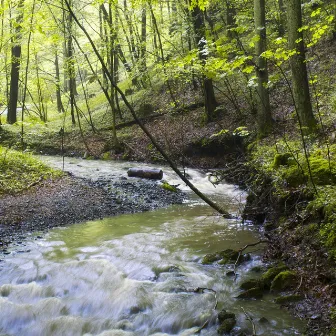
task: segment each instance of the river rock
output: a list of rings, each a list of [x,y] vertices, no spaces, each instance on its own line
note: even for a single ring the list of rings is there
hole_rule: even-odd
[[[263,291],[258,287],[254,288],[252,288],[243,292],[237,296],[237,298],[244,299],[260,299],[263,295]]]
[[[240,289],[244,290],[248,290],[254,288],[263,288],[263,284],[261,280],[259,279],[250,279],[246,281],[245,281],[240,285]]]
[[[296,294],[291,294],[293,295],[280,296],[275,299],[274,302],[278,304],[286,304],[288,303],[301,301],[304,298],[300,295]]]
[[[289,270],[288,269],[288,267],[286,265],[282,264],[279,265],[274,267],[269,268],[262,276],[262,280],[265,286],[269,288],[271,287],[272,282],[277,275],[283,271]]]
[[[269,320],[267,318],[263,317],[262,316],[259,320],[259,323],[264,324],[268,324],[269,322]]]
[[[210,264],[221,259],[221,257],[216,253],[209,253],[211,254],[206,254],[202,259],[201,263],[204,264]]]
[[[223,310],[219,312],[218,317],[219,322],[222,323],[224,320],[232,318],[232,319],[236,319],[236,317],[234,313],[227,312],[226,310]]]
[[[274,279],[271,284],[271,290],[274,291],[278,291],[287,290],[294,287],[296,285],[297,281],[297,276],[295,272],[286,270],[288,271],[286,271],[280,272]]]
[[[232,318],[231,318],[224,320],[219,327],[217,331],[219,335],[220,334],[221,335],[229,333],[234,327],[236,324],[236,320]]]

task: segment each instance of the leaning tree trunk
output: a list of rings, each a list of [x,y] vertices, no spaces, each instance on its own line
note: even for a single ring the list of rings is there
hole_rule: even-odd
[[[313,114],[310,96],[307,71],[304,46],[303,35],[302,31],[298,31],[302,26],[301,0],[286,0],[287,4],[288,32],[288,43],[290,51],[295,49],[296,53],[290,57],[290,64],[292,73],[293,93],[297,112],[300,124],[310,132],[314,130],[316,125],[316,121]]]
[[[19,86],[19,82],[21,59],[21,27],[23,20],[23,12],[24,0],[20,0],[17,10],[18,10],[18,16],[17,14],[15,33],[13,38],[12,55],[11,69],[10,82],[10,88],[8,110],[7,117],[7,121],[10,125],[17,121],[17,114],[16,116],[18,99]]]
[[[267,87],[268,81],[268,77],[267,62],[265,58],[260,55],[266,50],[266,32],[265,9],[265,0],[254,0],[254,9],[255,31],[256,36],[258,36],[258,39],[256,43],[256,73],[258,81],[257,94],[258,92],[258,116],[257,120],[258,130],[258,134],[261,138],[271,132],[272,126],[272,120],[270,103],[269,98],[269,93]]]
[[[133,117],[140,127],[148,137],[156,148],[168,163],[175,172],[190,188],[197,195],[202,199],[209,205],[214,209],[223,215],[223,217],[231,218],[230,214],[220,206],[211,200],[196,188],[184,175],[177,167],[176,165],[170,158],[163,149],[157,142],[145,126],[137,116],[135,110],[127,99],[125,95],[115,83],[114,83],[112,75],[109,72],[95,44],[89,34],[84,27],[79,21],[75,14],[72,10],[68,2],[68,0],[64,0],[70,13],[73,17],[78,26],[83,32],[87,38],[97,57],[104,71],[107,75],[112,84],[121,96],[125,104],[129,110]]]

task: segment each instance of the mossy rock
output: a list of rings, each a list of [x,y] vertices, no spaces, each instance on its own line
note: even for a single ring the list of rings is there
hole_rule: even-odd
[[[335,167],[334,163],[331,163],[329,167],[329,161],[325,159],[321,158],[316,158],[312,157],[309,161],[310,161],[310,167],[314,182],[319,185],[325,185],[334,184],[336,181]]]
[[[294,295],[289,295],[277,297],[274,301],[275,303],[280,304],[286,304],[288,303],[301,301],[303,298],[302,296],[297,294],[292,294]]]
[[[280,167],[278,166],[283,166],[292,165],[294,160],[294,164],[295,162],[295,161],[291,153],[285,152],[287,153],[277,154],[274,157],[273,167],[276,168]]]
[[[111,153],[110,152],[106,152],[102,154],[101,157],[102,160],[107,160],[111,159]]]
[[[218,313],[218,319],[221,324],[224,320],[229,319],[231,318],[236,319],[236,317],[234,313],[227,312],[226,310],[223,310]]]
[[[307,175],[297,166],[291,166],[283,172],[282,176],[286,181],[288,186],[291,187],[297,187],[299,186],[307,183],[308,179]]]
[[[276,291],[287,290],[294,287],[296,285],[297,281],[297,275],[295,272],[287,270],[288,271],[283,271],[278,274],[274,279],[271,284],[271,289],[272,291]]]
[[[201,263],[204,264],[210,264],[221,259],[222,258],[218,255],[220,254],[214,253],[209,253],[211,254],[206,254],[202,259]]]
[[[232,249],[227,249],[220,252],[219,253],[219,257],[220,255],[221,259],[219,262],[221,265],[229,263],[235,263],[237,260],[238,258],[238,265],[246,260],[247,260],[245,255],[241,254],[240,256],[239,253],[239,252]]]
[[[263,292],[261,288],[257,287],[256,288],[252,288],[243,292],[237,296],[237,298],[244,299],[250,299],[255,298],[253,299],[258,299],[262,298],[263,294]]]
[[[283,271],[289,270],[288,269],[288,267],[286,265],[282,264],[279,265],[274,267],[272,267],[265,272],[262,276],[261,279],[263,283],[266,287],[270,287],[273,280],[277,275]]]
[[[223,321],[217,330],[218,334],[221,335],[225,334],[230,333],[233,328],[234,328],[236,324],[236,320],[233,318],[228,318]]]
[[[248,290],[254,288],[263,288],[263,283],[261,279],[250,279],[246,281],[245,281],[240,285],[240,289],[244,290]]]
[[[170,184],[167,182],[163,182],[161,185],[162,188],[168,191],[175,192],[177,192],[178,189],[174,186]]]
[[[236,262],[237,259],[239,255],[239,252],[235,251],[231,249],[227,249],[218,253],[221,259],[219,262],[219,264],[226,264],[232,262]]]
[[[211,253],[204,256],[202,260],[202,264],[210,264],[214,262],[219,261],[218,264],[223,265],[230,263],[236,263],[236,262],[238,258],[238,264],[242,263],[242,262],[250,260],[251,258],[250,254],[246,254],[246,255],[243,254],[239,255],[239,252],[232,249],[228,249],[215,253]]]

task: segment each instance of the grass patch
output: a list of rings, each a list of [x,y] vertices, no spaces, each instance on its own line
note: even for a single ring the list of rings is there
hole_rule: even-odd
[[[62,175],[62,171],[57,171],[50,168],[29,154],[20,153],[20,152],[6,148],[0,146],[0,195],[9,194],[15,194],[27,189],[31,186],[39,182],[39,181],[54,177],[58,177]]]

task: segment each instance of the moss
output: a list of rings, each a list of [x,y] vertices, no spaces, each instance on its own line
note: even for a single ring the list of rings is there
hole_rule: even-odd
[[[246,281],[245,281],[240,285],[240,289],[247,290],[251,289],[252,288],[263,288],[263,282],[259,279],[250,279]]]
[[[261,288],[257,287],[256,288],[252,288],[245,291],[238,295],[237,298],[244,299],[248,299],[252,298],[257,299],[261,298],[263,296],[263,292]]]
[[[303,298],[302,296],[297,294],[292,294],[294,295],[289,295],[277,297],[274,301],[275,303],[280,304],[286,304],[288,303],[301,301]]]
[[[54,170],[44,164],[29,154],[26,154],[0,147],[0,194],[15,194],[27,189],[27,187],[34,185],[41,181],[49,178],[62,176],[63,172]]]
[[[336,181],[335,168],[335,164],[332,162],[329,166],[329,162],[327,159],[321,158],[311,157],[309,161],[310,161],[310,167],[314,182],[319,185],[323,185],[334,184]]]
[[[306,174],[297,166],[291,166],[282,173],[282,177],[285,181],[286,180],[288,186],[291,187],[297,187],[303,184],[307,183],[308,179]]]
[[[216,261],[220,260],[220,256],[216,253],[210,253],[212,254],[208,254],[204,256],[201,262],[203,264],[210,264]]]
[[[336,259],[336,186],[325,186],[323,187],[319,187],[319,192],[318,196],[312,201],[308,204],[307,209],[310,213],[316,216],[317,215],[319,220],[322,216],[323,220],[318,228],[319,235],[322,243],[328,248],[328,252],[331,259]],[[315,227],[317,230],[317,225]]]
[[[286,270],[288,271],[283,271],[278,274],[274,279],[271,284],[271,290],[273,291],[277,291],[286,290],[291,288],[296,285],[297,280],[297,276],[295,272]]]
[[[280,154],[276,154],[274,157],[273,166],[274,168],[278,168],[280,166],[286,166],[290,164],[290,163],[294,160],[290,160],[291,157],[293,159],[292,154],[287,152],[287,153]]]
[[[236,261],[239,256],[239,252],[231,249],[227,249],[220,252],[219,251],[219,256],[220,256],[222,260],[218,263],[221,264],[226,264],[232,262],[236,262]]]
[[[175,186],[171,185],[167,182],[163,182],[161,185],[162,188],[168,191],[175,192],[177,192],[177,188]]]
[[[111,159],[111,155],[110,152],[106,152],[102,154],[101,159],[103,160],[107,160]]]
[[[332,327],[332,329],[330,333],[330,336],[336,336],[336,308],[332,308],[330,312],[330,319]]]
[[[273,280],[279,273],[283,271],[288,270],[288,267],[283,264],[278,264],[280,265],[271,268],[266,271],[262,276],[262,280],[264,284],[266,287],[270,287]]]

